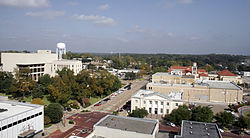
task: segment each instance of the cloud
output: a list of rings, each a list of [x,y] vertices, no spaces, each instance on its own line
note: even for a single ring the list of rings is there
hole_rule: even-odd
[[[73,17],[74,19],[79,20],[85,21],[89,21],[97,25],[108,25],[112,26],[117,24],[115,20],[112,18],[103,16],[95,15],[86,15],[82,14],[78,15],[79,14],[74,14]]]
[[[29,12],[25,14],[26,16],[37,17],[43,18],[46,19],[53,19],[57,17],[64,16],[65,12],[63,11],[41,11],[37,12]]]
[[[108,10],[110,8],[109,4],[103,4],[105,5],[101,5],[97,8],[100,10]]]
[[[196,40],[200,40],[200,37],[192,36],[194,37],[190,37],[191,42],[192,41]]]
[[[146,29],[143,28],[138,25],[134,25],[136,26],[133,26],[125,32],[128,33],[133,33],[131,32],[141,33],[146,32]]]
[[[121,37],[117,37],[118,40],[124,43],[126,43],[130,41],[126,39]]]
[[[75,6],[79,4],[80,3],[73,1],[71,1],[67,3],[71,6]]]
[[[179,3],[184,4],[189,4],[193,3],[193,0],[179,0]]]
[[[49,7],[50,5],[49,1],[47,0],[0,0],[0,5],[5,6],[11,7],[26,8],[36,8],[45,7]]]

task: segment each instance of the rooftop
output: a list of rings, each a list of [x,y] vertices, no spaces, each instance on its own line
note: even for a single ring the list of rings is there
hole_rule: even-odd
[[[216,73],[221,76],[238,76],[233,73],[227,70],[224,70]]]
[[[42,105],[38,105],[32,104],[22,103],[10,101],[0,101],[0,109],[8,109],[2,112],[0,112],[0,120],[6,119],[12,116],[14,116],[21,113],[37,108],[41,106]]]
[[[222,138],[220,132],[216,123],[207,123],[203,122],[189,121],[183,120],[182,122],[181,135],[175,137],[178,138],[210,138]]]
[[[158,126],[158,121],[156,120],[151,120],[138,118],[128,117],[117,116],[111,115],[107,115],[107,116],[100,120],[95,126],[101,126],[115,129],[119,129],[125,131],[129,131],[146,134],[153,134],[154,130],[155,131],[157,124]]]
[[[181,100],[182,98],[182,93],[180,92],[170,92],[169,94],[165,94],[160,92],[154,92],[150,90],[143,90],[141,89],[135,93],[132,97],[140,97],[140,98],[144,97],[157,96],[161,97],[165,99],[172,100]]]

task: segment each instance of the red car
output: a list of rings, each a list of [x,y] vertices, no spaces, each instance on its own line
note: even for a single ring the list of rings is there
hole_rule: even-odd
[[[98,103],[93,106],[99,106],[103,104],[100,103]]]

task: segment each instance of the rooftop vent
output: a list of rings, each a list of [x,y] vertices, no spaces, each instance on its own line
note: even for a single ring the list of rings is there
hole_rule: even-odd
[[[190,126],[191,129],[194,127]]]
[[[192,122],[189,123],[192,124]]]
[[[190,131],[190,135],[191,134],[194,132]]]
[[[207,133],[208,136],[210,136],[210,133]]]

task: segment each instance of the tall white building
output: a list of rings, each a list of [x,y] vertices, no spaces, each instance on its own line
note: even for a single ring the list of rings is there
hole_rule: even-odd
[[[8,101],[2,101],[1,99],[0,104],[0,138],[15,138],[19,137],[22,138],[35,135],[37,133],[43,131],[44,127],[44,107],[41,105],[23,103]]]
[[[183,105],[182,98],[182,93],[174,92],[167,94],[162,93],[158,92],[154,92],[149,90],[139,90],[138,92],[134,94],[131,98],[131,111],[134,110],[136,110],[138,108],[144,108],[151,114],[161,114],[159,115],[169,114],[171,113],[173,109],[177,109],[179,105]]]
[[[1,53],[1,56],[2,70],[5,71],[14,73],[15,68],[18,69],[22,68],[26,68],[28,67],[30,69],[33,80],[38,80],[39,77],[45,75],[43,74],[48,74],[52,76],[55,76],[57,71],[62,69],[64,67],[71,69],[74,73],[75,75],[81,71],[82,69],[82,62],[77,60],[66,60],[62,59],[62,54],[66,54],[66,48],[64,43],[58,43],[57,50],[57,54],[55,53],[51,53],[51,50],[38,50],[37,53]]]

